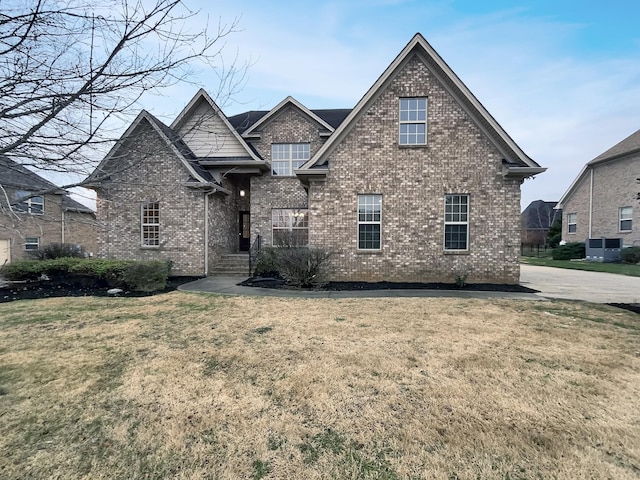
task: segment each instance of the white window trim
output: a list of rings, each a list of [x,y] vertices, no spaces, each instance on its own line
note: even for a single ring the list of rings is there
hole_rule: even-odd
[[[277,177],[295,177],[294,166],[294,162],[302,162],[301,165],[307,162],[310,158],[310,143],[302,142],[292,143],[271,143],[271,175]],[[288,158],[284,159],[280,159],[274,160],[273,156],[274,150],[275,145],[282,146],[288,146]],[[308,155],[303,159],[293,159],[293,145],[303,145],[307,146],[307,151]],[[289,174],[280,174],[274,173],[274,162],[288,162],[288,168]]]
[[[357,199],[357,213],[356,211],[357,227],[356,234],[357,250],[361,252],[378,252],[382,251],[383,242],[382,241],[383,200],[382,194],[358,194]],[[360,199],[365,197],[379,197],[380,201],[380,218],[376,221],[360,221]],[[378,225],[379,227],[380,236],[378,248],[360,248],[360,225]]]
[[[33,215],[43,215],[45,211],[45,199],[44,195],[34,195],[34,196],[18,202],[18,206],[17,210],[22,213],[27,213]],[[41,211],[34,212],[33,210],[35,206],[40,206]],[[25,196],[33,194],[33,192],[24,191]],[[39,199],[41,201],[35,201]]]
[[[159,248],[160,244],[160,203],[156,201],[151,201],[149,202],[143,202],[140,207],[140,223],[141,227],[140,232],[141,233],[140,242],[142,248]],[[146,243],[145,238],[145,229],[152,227],[157,228],[157,243],[152,244]],[[157,221],[151,222],[145,222],[145,209],[153,205],[158,206],[155,208],[157,211]]]
[[[568,213],[567,216],[567,234],[569,234],[573,235],[577,233],[577,214],[575,213]],[[573,217],[574,222],[570,222],[570,219],[572,215]],[[571,226],[573,225],[574,227],[574,231],[571,231]]]
[[[443,250],[446,252],[469,252],[469,239],[470,229],[469,225],[470,209],[470,194],[457,194],[453,193],[444,195],[444,218],[443,241]],[[452,196],[466,197],[466,204],[467,208],[466,215],[466,221],[447,221],[446,217],[447,215],[447,197],[454,197]],[[466,233],[465,244],[466,248],[462,249],[456,248],[447,248],[446,241],[446,230],[448,225],[466,225]]]
[[[286,208],[272,208],[272,244],[274,244],[275,234],[279,231],[291,232],[296,231],[307,231],[307,244],[298,246],[308,246],[309,230],[309,210],[305,208],[294,209]],[[288,226],[284,227],[275,227],[273,220],[273,216],[275,212],[289,212],[288,219],[289,219]],[[306,216],[306,226],[294,226],[293,217],[298,215]]]
[[[626,207],[620,207],[619,210],[619,220],[618,222],[619,232],[629,232],[633,231],[633,207],[629,206],[624,206]],[[627,229],[622,229],[622,222],[625,221],[629,221],[631,224],[631,228]],[[623,210],[627,210],[628,208],[629,212],[628,217],[623,217]]]
[[[398,103],[398,117],[399,121],[398,132],[398,144],[402,146],[423,146],[427,145],[427,130],[428,108],[428,99],[425,95],[421,97],[400,97]],[[402,120],[402,110],[401,106],[403,100],[410,100],[413,99],[424,99],[425,103],[425,117],[424,121],[418,120]],[[425,129],[424,137],[425,135],[424,143],[403,143],[402,140],[402,132],[401,134],[402,125],[424,125],[424,131]]]
[[[25,241],[24,248],[25,251],[35,251],[39,250],[40,242],[40,237],[25,237]],[[35,245],[35,248],[29,248],[29,246],[32,246]],[[34,241],[28,242],[30,241],[28,240],[36,240]]]

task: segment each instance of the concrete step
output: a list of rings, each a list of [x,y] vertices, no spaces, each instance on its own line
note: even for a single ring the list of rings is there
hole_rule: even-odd
[[[221,256],[220,260],[213,267],[210,272],[210,275],[217,275],[234,276],[238,275],[243,276],[248,276],[249,264],[249,254],[226,254]]]

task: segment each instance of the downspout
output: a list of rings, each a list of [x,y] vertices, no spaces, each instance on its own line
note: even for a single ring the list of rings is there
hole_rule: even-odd
[[[212,194],[216,193],[216,189],[212,189],[211,191],[205,192],[204,197],[205,204],[204,209],[204,223],[205,221],[204,230],[204,275],[206,278],[209,274],[209,264],[208,266],[209,258],[208,242],[209,238],[209,224],[208,220],[209,210],[209,201]]]
[[[593,167],[591,167],[590,180],[590,185],[589,208],[589,217],[588,238],[592,238],[592,226],[593,204],[593,195],[594,175],[594,171]]]
[[[61,211],[61,243],[64,244],[65,242],[65,212],[63,208]]]

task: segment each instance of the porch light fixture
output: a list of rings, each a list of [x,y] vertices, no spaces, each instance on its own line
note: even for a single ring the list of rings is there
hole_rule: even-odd
[[[239,191],[240,197],[244,197],[245,195],[245,191],[246,190],[242,189]]]

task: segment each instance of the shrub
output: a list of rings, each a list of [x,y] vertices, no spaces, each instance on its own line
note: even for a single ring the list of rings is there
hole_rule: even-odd
[[[139,291],[150,292],[164,289],[166,287],[171,265],[169,261],[157,261],[137,262],[130,264],[124,273],[124,283],[133,290]]]
[[[253,274],[256,276],[267,277],[279,277],[276,254],[277,248],[269,247],[264,247],[260,249],[256,262]]]
[[[39,260],[66,258],[84,258],[85,254],[84,250],[81,246],[67,243],[51,243],[44,245],[41,249],[34,251],[30,251],[29,254],[32,258]]]
[[[621,258],[624,263],[632,264],[636,264],[640,263],[640,247],[634,247],[623,248],[621,251]]]
[[[586,255],[585,246],[585,242],[571,242],[564,245],[559,246],[553,249],[552,254],[552,258],[555,260],[560,260],[583,259]]]
[[[330,255],[329,251],[319,248],[293,247],[288,248],[275,248],[275,263],[279,274],[290,285],[297,287],[316,287],[325,283],[328,279],[328,262]]]
[[[53,281],[63,282],[71,284],[79,283],[84,284],[89,280],[96,285],[105,284],[112,287],[123,287],[133,290],[149,292],[165,288],[171,268],[171,261],[152,261],[142,262],[119,260],[99,259],[60,258],[52,260],[23,260],[6,265],[1,272],[5,278],[12,281],[37,280],[44,274]]]

